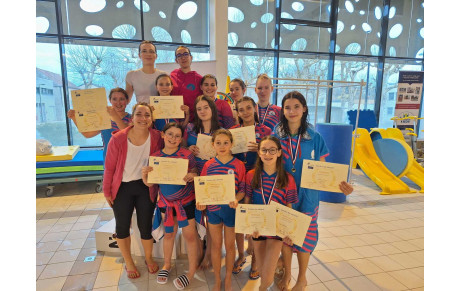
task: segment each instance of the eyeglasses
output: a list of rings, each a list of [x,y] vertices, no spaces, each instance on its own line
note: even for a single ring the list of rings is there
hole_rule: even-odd
[[[275,155],[278,151],[278,149],[277,148],[273,148],[267,149],[263,148],[265,149],[260,149],[260,153],[264,155],[266,155],[268,153],[271,155]]]
[[[166,133],[166,136],[171,139],[179,139],[183,137],[180,135],[175,135],[170,132]]]
[[[178,59],[182,57],[186,57],[190,56],[190,53],[186,52],[185,53],[179,54],[176,55],[177,60]]]

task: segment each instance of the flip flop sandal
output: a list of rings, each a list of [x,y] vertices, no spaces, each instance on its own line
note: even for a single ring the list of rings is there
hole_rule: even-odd
[[[127,268],[125,264],[125,269],[128,276],[128,278],[132,279],[136,279],[140,277],[140,274],[137,269],[133,271],[131,271],[127,270]],[[134,276],[130,276],[130,275],[134,274],[136,275]]]
[[[249,279],[252,280],[258,280],[256,279],[260,278],[259,272],[255,270],[252,270],[252,268],[249,274]]]
[[[158,273],[159,267],[158,265],[152,265],[148,264],[145,260],[145,264],[146,264],[148,268],[148,272],[151,274],[155,274],[157,271]],[[151,272],[150,269],[150,268],[152,268],[155,270]]]
[[[232,274],[236,274],[235,275],[240,273],[244,264],[246,263],[246,258],[244,258],[242,262],[238,265],[234,265],[233,267]]]
[[[182,290],[186,288],[190,283],[190,282],[186,275],[184,274],[173,280],[174,287],[175,286],[178,290]],[[181,285],[178,284],[180,283]]]
[[[160,270],[157,276],[157,283],[160,284],[166,284],[168,281],[169,274],[170,270]],[[160,279],[165,279],[163,280],[158,280]]]

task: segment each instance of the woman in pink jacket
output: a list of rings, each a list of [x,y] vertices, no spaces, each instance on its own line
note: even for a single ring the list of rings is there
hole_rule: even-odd
[[[153,238],[151,234],[153,216],[158,188],[145,186],[142,180],[142,167],[148,165],[149,156],[163,147],[160,131],[152,129],[152,110],[148,104],[140,102],[133,107],[132,125],[120,131],[115,132],[108,145],[103,182],[103,191],[108,204],[113,208],[116,224],[117,242],[125,262],[125,267],[128,277],[133,279],[141,276],[133,261],[130,248],[131,243],[130,232],[131,219],[134,209],[136,209],[137,221],[145,254],[145,263],[150,273],[156,273],[159,268],[152,258]]]

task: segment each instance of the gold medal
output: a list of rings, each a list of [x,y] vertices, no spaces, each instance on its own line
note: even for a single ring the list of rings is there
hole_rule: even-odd
[[[289,135],[289,147],[291,160],[293,165],[292,170],[293,174],[294,173],[296,172],[295,165],[296,161],[298,157],[299,148],[301,139],[299,134],[299,136],[298,137],[296,149],[295,153],[293,153],[292,143],[292,139]]]

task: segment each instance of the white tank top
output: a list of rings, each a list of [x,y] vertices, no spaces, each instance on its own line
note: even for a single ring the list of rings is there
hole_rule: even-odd
[[[137,146],[133,144],[128,140],[128,146],[127,155],[123,172],[122,182],[127,182],[142,179],[142,167],[148,165],[149,156],[150,152],[150,133],[148,137],[143,145]]]

